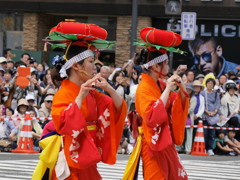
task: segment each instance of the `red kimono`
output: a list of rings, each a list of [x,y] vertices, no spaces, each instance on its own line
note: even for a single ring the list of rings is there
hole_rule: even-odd
[[[166,86],[164,82],[160,81],[160,88],[158,85],[150,76],[146,74],[142,74],[142,80],[138,87],[136,94],[136,109],[139,114],[143,119],[142,125],[143,129],[143,134],[142,147],[141,154],[143,162],[143,169],[144,179],[154,179],[179,180],[184,180],[188,179],[186,172],[181,163],[175,148],[175,144],[181,144],[184,138],[184,131],[188,112],[189,100],[186,96],[185,102],[182,102],[181,95],[174,92],[170,92],[169,98],[165,107],[163,103],[160,98],[161,94],[162,94],[161,90],[164,90],[165,86]]]
[[[52,114],[54,125],[58,133],[64,136],[64,147],[65,155],[72,175],[68,179],[100,180],[101,178],[96,168],[96,163],[101,161],[108,164],[114,164],[116,161],[116,154],[122,134],[127,108],[125,101],[122,102],[121,112],[117,113],[115,107],[111,98],[97,91],[90,91],[83,101],[80,110],[75,102],[75,100],[81,88],[69,80],[64,80],[60,89],[55,95],[54,97],[52,109]]]

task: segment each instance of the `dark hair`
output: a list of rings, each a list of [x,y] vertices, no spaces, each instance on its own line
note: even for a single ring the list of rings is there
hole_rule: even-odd
[[[23,53],[21,56],[22,59],[24,55],[28,55],[30,59],[30,54],[26,53]]]
[[[11,51],[11,49],[10,48],[6,48],[6,50],[5,48],[3,52],[4,56],[9,52],[7,51]]]
[[[27,64],[21,61],[19,61],[15,63],[14,66],[16,69],[20,66],[22,65],[26,67],[27,67]]]
[[[236,76],[236,75],[234,71],[229,71],[228,73],[228,77],[232,76]]]
[[[31,105],[29,105],[27,111],[32,111],[36,114],[34,115],[37,116],[37,114],[34,107]]]
[[[43,68],[43,72],[45,70],[45,66],[43,64],[39,63],[38,65],[41,65]]]
[[[136,57],[134,60],[134,63],[137,65],[142,65],[155,58],[164,54],[159,51],[150,51],[150,53],[148,49],[142,49],[139,55],[137,52]]]
[[[237,133],[236,132],[236,130],[230,129],[229,128],[228,133],[231,132]],[[235,127],[229,126],[233,128]]]
[[[223,75],[220,75],[218,79],[222,78],[220,77],[223,76],[227,79],[227,76],[225,74],[221,74]]]
[[[116,82],[116,78],[121,74],[122,74],[124,78],[124,72],[122,71],[116,71],[112,79],[113,82]]]
[[[66,57],[68,60],[80,53],[88,49],[86,48],[88,47],[84,47],[73,45],[71,45],[66,55]],[[51,71],[50,69],[51,75],[51,77],[53,82],[55,86],[59,86],[59,83],[57,82],[59,82],[66,78],[64,77],[65,78],[60,77],[59,71],[61,70],[59,68],[58,70],[55,66]],[[70,76],[70,70],[72,68],[67,69],[69,70],[66,70],[67,75]],[[84,62],[84,60],[80,61],[79,60],[78,64],[83,64]],[[62,66],[64,65],[63,63]]]
[[[192,54],[195,54],[197,50],[198,50],[200,46],[210,41],[213,43],[213,47],[216,51],[217,46],[219,45],[215,37],[208,37],[198,36],[195,40],[189,41],[188,45],[189,49]]]
[[[14,114],[14,110],[10,107],[6,107],[7,110],[8,108],[9,112],[10,110],[12,114]]]
[[[5,69],[5,70],[4,74],[8,74],[7,73],[11,74],[12,77],[13,73],[11,69]]]
[[[109,63],[108,67],[109,65],[110,69],[111,67],[116,68],[116,64],[114,63]]]
[[[8,60],[7,63],[10,63],[15,64],[15,62],[11,60]]]
[[[211,81],[211,83],[212,81],[215,87],[216,81],[212,78],[210,78],[206,80],[206,85],[207,87],[207,83]]]
[[[225,136],[225,131],[223,130],[217,130],[216,133],[217,137],[219,134],[224,134]]]
[[[195,72],[192,70],[187,70],[186,75],[187,76],[189,72],[192,72],[194,75],[195,78]]]
[[[225,88],[227,92],[231,89],[234,88],[237,92],[238,89],[235,83],[226,83]]]

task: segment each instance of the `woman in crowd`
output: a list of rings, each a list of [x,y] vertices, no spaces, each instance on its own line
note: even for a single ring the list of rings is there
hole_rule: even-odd
[[[40,101],[40,106],[44,101],[44,100],[47,95],[48,90],[51,89],[55,91],[57,91],[57,89],[55,85],[53,84],[52,79],[50,73],[51,73],[51,69],[47,69],[49,70],[46,70],[46,74],[44,76],[43,74],[43,79],[41,83],[40,84],[42,92],[41,100]]]
[[[206,90],[202,91],[201,94],[202,95],[203,95],[205,103],[205,108],[203,116],[203,124],[206,126],[216,126],[217,124],[220,120],[221,111],[220,110],[220,96],[218,92],[214,91],[213,90],[213,89],[215,85],[215,80],[212,78],[207,78],[206,76]],[[214,155],[213,149],[212,148],[214,143],[215,135],[215,129],[210,129],[204,128],[205,143],[206,149],[207,151],[210,156]]]
[[[18,132],[18,128],[12,123],[14,122],[7,119],[2,120],[4,121],[0,121],[0,138],[1,140],[5,140],[7,141],[6,144],[10,144],[8,146],[4,146],[3,151],[11,151],[11,149],[15,149],[17,146],[15,142],[13,141],[16,141],[16,136]],[[6,107],[2,104],[0,104],[0,118],[5,118],[6,116]]]
[[[139,65],[142,64],[146,73],[142,73],[142,80],[138,86],[135,103],[137,111],[142,118],[142,131],[139,126],[139,134],[137,143],[135,146],[126,169],[125,174],[123,179],[129,179],[134,177],[128,177],[128,173],[133,171],[131,164],[134,162],[138,162],[140,155],[142,157],[143,167],[143,175],[145,180],[155,179],[162,180],[177,180],[188,179],[186,172],[181,164],[175,147],[175,143],[179,145],[183,142],[183,140],[189,104],[189,98],[184,85],[181,79],[178,75],[174,75],[169,78],[166,83],[161,80],[165,78],[169,69],[169,61],[165,49],[156,50],[155,46],[152,46],[147,49],[143,49],[139,55],[135,58],[135,64]],[[156,39],[152,37],[147,37],[152,32],[156,32],[157,39],[162,39],[161,36],[164,36],[169,33],[168,40],[177,43],[174,45],[181,44],[181,37],[173,32],[159,30],[152,28],[145,28],[139,33],[146,32],[142,37],[142,40],[145,36],[147,39]],[[175,84],[180,87],[179,93],[177,94],[172,91]],[[157,45],[162,45],[161,43]]]
[[[34,150],[39,150],[39,141],[42,131],[42,129],[40,125],[37,120],[31,119],[32,132],[33,140]],[[36,114],[35,110],[33,106],[29,106],[27,110],[29,113],[31,118],[36,118]],[[24,122],[26,120],[21,120],[20,123],[19,127],[18,140],[19,142],[19,140]]]
[[[194,97],[194,93],[193,84],[192,83],[188,83],[187,85],[186,83],[186,90],[190,96],[190,106],[188,110],[188,114],[187,125],[193,125],[194,123],[194,110],[197,104],[197,100],[195,96]],[[192,146],[193,132],[193,128],[187,128],[186,131],[185,144],[185,148],[186,154],[190,154],[191,152]]]
[[[38,64],[36,70],[37,68],[37,79],[40,79],[46,74],[45,67],[43,64],[40,63]]]
[[[125,83],[124,85],[126,79],[125,78],[124,72],[122,71],[116,71],[113,77],[112,82],[112,86],[116,91],[119,95],[125,99],[126,97],[126,91],[124,87]]]
[[[135,98],[136,90],[140,81],[141,77],[142,70],[141,66],[134,65],[131,72],[130,80],[130,84],[128,88],[129,88],[128,103],[128,107],[129,111],[134,110],[135,110]]]
[[[202,120],[202,116],[204,112],[205,108],[205,103],[204,98],[200,93],[204,88],[201,82],[202,81],[196,80],[193,82],[194,94],[195,98],[196,96],[196,105],[194,111],[194,125],[198,125],[200,119],[201,120]],[[193,141],[196,133],[196,128],[193,128]]]
[[[2,94],[2,98],[3,102],[7,101],[10,90],[11,81],[12,77],[12,71],[9,69],[5,69],[4,75],[4,79],[3,83],[4,87],[4,92]]]
[[[89,46],[86,38],[82,41],[73,42],[69,40],[65,53],[64,58],[57,62],[55,62],[55,68],[52,73],[52,77],[53,81],[61,81],[61,87],[55,95],[53,100],[52,111],[53,122],[57,132],[63,136],[64,152],[70,172],[65,179],[68,180],[77,180],[81,179],[88,180],[98,180],[102,179],[97,169],[96,163],[101,161],[105,163],[112,164],[116,163],[116,155],[122,134],[123,127],[126,114],[126,104],[119,94],[107,83],[106,79],[102,78],[99,74],[93,77],[95,67],[94,62],[94,53],[90,48],[94,49],[96,48],[92,42]],[[101,88],[110,94],[111,98],[95,90],[95,86]],[[81,27],[73,29],[80,31],[84,29],[81,25],[91,27],[93,26],[80,23],[74,23],[75,26],[81,26]],[[72,22],[60,23],[67,28],[71,29]],[[106,33],[106,31],[99,27],[94,25],[94,28],[102,32]],[[53,171],[53,179],[56,179],[59,170],[57,168],[57,172]],[[73,34],[80,34],[76,32]]]
[[[14,114],[14,110],[10,107],[6,107],[6,118],[12,118],[10,117]]]
[[[36,71],[32,71],[34,72],[31,72],[31,75],[29,79],[30,79],[30,83],[29,86],[28,85],[25,89],[26,93],[25,91],[25,96],[29,95],[27,94],[31,94],[33,95],[35,99],[34,99],[37,105],[39,105],[39,100],[42,94],[42,90],[41,89],[40,84],[37,79]]]
[[[228,80],[224,86],[226,92],[224,95],[221,100],[221,104],[222,118],[223,120],[227,120],[227,125],[233,127],[239,127],[240,121],[240,115],[238,114],[239,106],[239,99],[235,93],[238,90],[236,85],[234,81],[232,80]],[[237,133],[237,137],[238,136],[240,135],[240,133]],[[240,137],[238,137],[236,138],[239,139]]]
[[[18,103],[18,105],[15,111],[15,114],[11,116],[13,117],[11,118],[24,118],[26,113],[29,106],[29,105],[26,99],[20,99]],[[18,128],[19,128],[20,122],[20,120],[13,120],[14,125]]]

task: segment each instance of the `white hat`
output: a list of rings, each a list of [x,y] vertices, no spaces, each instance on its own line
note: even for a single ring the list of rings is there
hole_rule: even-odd
[[[24,98],[27,100],[35,100],[35,99],[34,95],[30,94],[26,94],[28,95]]]
[[[36,68],[30,67],[30,71],[31,73],[38,70],[34,69]]]
[[[0,57],[0,63],[8,62],[6,61],[8,60],[4,57]]]
[[[227,91],[232,88],[233,88],[237,91],[238,90],[236,84],[233,80],[228,80],[227,82],[223,84],[223,88],[226,92]]]
[[[45,97],[44,101],[53,101],[53,96],[51,95],[49,95]]]

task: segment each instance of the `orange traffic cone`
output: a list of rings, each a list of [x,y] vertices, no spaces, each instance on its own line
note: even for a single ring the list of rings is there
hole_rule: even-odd
[[[27,112],[24,119],[24,123],[22,127],[22,131],[20,133],[20,138],[19,140],[17,149],[11,151],[14,153],[25,153],[30,154],[39,153],[38,151],[34,151],[33,146],[33,140],[32,131],[31,118],[29,113]]]
[[[193,145],[191,153],[191,155],[195,155],[208,156],[208,154],[206,152],[205,147],[204,136],[203,125],[202,121],[199,121],[197,131],[195,136]]]

